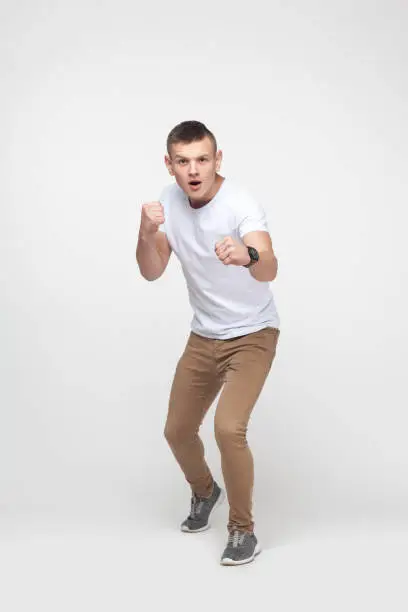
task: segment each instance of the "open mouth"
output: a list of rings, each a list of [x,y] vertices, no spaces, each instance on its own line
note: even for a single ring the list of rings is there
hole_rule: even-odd
[[[197,190],[201,185],[201,181],[191,181],[190,180],[189,185],[193,190]]]

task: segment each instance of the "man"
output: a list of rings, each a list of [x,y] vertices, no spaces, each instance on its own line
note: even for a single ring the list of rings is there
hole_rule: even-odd
[[[244,189],[219,174],[222,158],[214,136],[205,125],[197,121],[187,121],[175,126],[168,136],[165,163],[169,173],[176,181],[165,187],[158,202],[147,203],[142,206],[141,219],[136,256],[142,276],[151,282],[162,275],[173,251],[180,261],[187,284],[189,298],[194,314],[186,347],[177,365],[171,390],[164,435],[192,490],[190,513],[180,528],[185,532],[198,532],[209,528],[209,517],[226,495],[213,478],[204,458],[204,448],[198,432],[205,415],[222,388],[215,414],[215,434],[221,457],[222,471],[229,504],[228,541],[220,562],[226,566],[251,562],[261,550],[254,532],[252,512],[252,497],[254,476],[253,459],[245,436],[250,415],[272,365],[279,335],[279,319],[268,282],[275,280],[278,266],[263,209]]]

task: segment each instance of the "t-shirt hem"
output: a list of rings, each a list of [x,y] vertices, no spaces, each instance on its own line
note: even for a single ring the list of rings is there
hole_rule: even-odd
[[[191,327],[191,331],[200,336],[205,338],[212,339],[226,340],[256,332],[266,328],[274,328],[279,330],[279,326],[276,324],[269,323],[250,327],[240,328],[234,329],[233,333],[221,334],[213,334],[207,333],[205,334]]]

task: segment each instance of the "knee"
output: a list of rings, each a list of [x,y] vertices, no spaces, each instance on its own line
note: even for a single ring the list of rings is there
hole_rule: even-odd
[[[166,425],[164,429],[164,436],[170,446],[176,444],[180,436],[179,429],[173,425],[166,423]]]
[[[246,427],[241,425],[236,422],[215,421],[215,436],[217,443],[220,448],[226,445],[230,445],[241,446],[246,444]]]
[[[188,441],[194,437],[194,434],[189,431],[182,425],[178,424],[166,423],[164,430],[164,436],[170,446],[178,446]]]

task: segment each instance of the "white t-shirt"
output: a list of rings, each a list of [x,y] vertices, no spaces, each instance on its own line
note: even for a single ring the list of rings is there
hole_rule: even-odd
[[[202,336],[217,339],[227,339],[255,332],[266,327],[274,327],[279,328],[280,322],[269,283],[255,279],[248,268],[243,266],[225,265],[219,260],[214,250],[216,242],[227,236],[240,241],[247,232],[259,230],[269,231],[264,211],[260,204],[241,187],[225,178],[217,193],[211,201],[199,209],[192,208],[187,196],[177,183],[172,183],[164,188],[159,199],[164,209],[165,223],[158,229],[165,232],[171,248],[179,260],[186,280],[190,303],[194,313],[191,325],[192,331]]]

